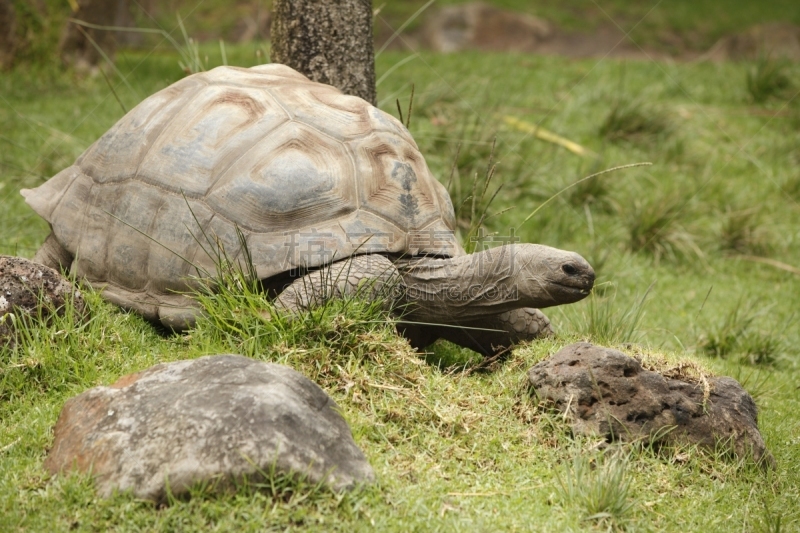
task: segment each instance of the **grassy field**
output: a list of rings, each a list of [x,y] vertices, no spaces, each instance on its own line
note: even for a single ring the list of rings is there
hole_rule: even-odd
[[[65,321],[31,327],[16,349],[0,348],[0,531],[254,531],[291,529],[365,531],[796,531],[800,530],[800,327],[800,245],[800,70],[797,65],[627,62],[477,54],[405,56],[387,52],[378,57],[380,107],[396,115],[396,99],[404,110],[415,87],[410,129],[435,175],[447,184],[454,159],[458,162],[450,187],[465,240],[473,219],[471,194],[476,178],[480,184],[492,157],[498,168],[488,191],[503,184],[485,224],[488,231],[581,252],[600,275],[595,293],[585,302],[547,311],[560,332],[557,337],[517,349],[506,362],[487,371],[470,371],[476,357],[445,343],[421,358],[366,304],[352,303],[310,313],[299,323],[270,325],[257,318],[266,304],[255,295],[230,293],[206,302],[211,320],[184,336],[162,335],[136,316],[121,312],[89,293],[93,319],[80,327]],[[106,501],[95,496],[90,480],[78,476],[47,479],[42,463],[58,413],[66,398],[159,362],[230,352],[290,364],[321,384],[340,404],[357,440],[379,476],[378,486],[341,496],[306,487],[243,489],[231,496],[213,496],[202,491],[159,508],[122,494]],[[702,450],[619,446],[599,451],[594,441],[572,437],[562,418],[535,408],[523,386],[526,369],[561,347],[578,339],[697,362],[715,373],[737,377],[760,405],[760,429],[779,466],[770,472]],[[116,97],[102,76],[84,78],[31,65],[0,76],[0,213],[0,253],[31,256],[46,234],[46,224],[24,205],[18,189],[35,186],[67,165],[139,100],[183,77],[175,52],[121,54],[110,77]],[[265,49],[257,44],[227,48],[228,63],[247,66],[263,61]],[[587,149],[583,157],[530,133],[527,125],[542,127]],[[640,161],[653,165],[622,170],[575,183],[593,172]],[[207,46],[208,67],[221,63],[219,48]]]

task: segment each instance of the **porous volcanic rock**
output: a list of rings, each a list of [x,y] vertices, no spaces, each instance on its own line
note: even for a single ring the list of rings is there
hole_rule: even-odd
[[[214,355],[192,360],[160,364],[138,373],[124,376],[111,386],[93,388],[67,401],[55,427],[55,441],[44,466],[53,474],[72,468],[93,474],[100,494],[107,497],[115,490],[132,492],[137,497],[158,501],[165,500],[167,488],[174,495],[186,493],[194,483],[208,482],[219,491],[245,481],[261,481],[270,473],[303,475],[309,483],[323,482],[336,491],[374,480],[373,470],[353,440],[351,432],[333,400],[313,382],[288,367],[258,361],[238,355]]]
[[[37,314],[41,306],[41,317],[45,318],[54,312],[63,313],[65,304],[71,297],[74,307],[76,316],[84,316],[86,309],[82,294],[56,270],[23,258],[0,255],[0,344],[9,344],[14,342],[14,323],[9,314],[19,315],[20,313]]]
[[[578,434],[597,435],[612,440],[630,441],[650,437],[665,443],[690,443],[712,448],[719,444],[726,445],[740,457],[751,455],[757,461],[764,459],[764,464],[773,464],[774,460],[767,450],[757,426],[757,409],[753,399],[736,380],[726,377],[708,377],[705,384],[668,378],[656,372],[644,369],[639,361],[618,351],[585,343],[576,343],[562,349],[550,358],[535,365],[528,372],[529,382],[538,398],[552,401],[560,412],[570,411],[573,431]]]

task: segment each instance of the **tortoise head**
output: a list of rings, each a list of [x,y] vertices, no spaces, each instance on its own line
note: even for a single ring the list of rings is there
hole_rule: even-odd
[[[576,302],[588,296],[594,284],[595,272],[589,263],[577,253],[535,244],[515,244],[511,261],[518,262],[513,270],[516,274],[513,282],[519,293],[519,298],[529,306],[540,308]]]

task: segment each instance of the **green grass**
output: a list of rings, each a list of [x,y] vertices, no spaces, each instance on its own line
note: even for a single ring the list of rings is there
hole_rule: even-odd
[[[592,300],[549,310],[560,336],[515,350],[505,363],[473,372],[474,356],[445,343],[423,358],[412,352],[376,306],[355,301],[339,302],[286,323],[258,294],[228,290],[207,297],[208,318],[186,335],[164,335],[135,315],[121,312],[90,291],[86,297],[94,318],[84,324],[61,320],[31,327],[15,349],[0,348],[0,531],[253,531],[294,529],[328,531],[590,531],[623,530],[682,531],[797,531],[800,527],[800,390],[800,335],[795,314],[800,305],[800,278],[787,270],[741,258],[754,255],[799,268],[800,264],[798,157],[800,111],[795,100],[772,99],[753,105],[745,82],[751,64],[659,64],[647,62],[577,61],[532,56],[464,54],[445,56],[424,54],[397,68],[379,87],[382,108],[396,115],[395,98],[407,103],[412,82],[416,88],[411,130],[435,175],[446,184],[460,143],[451,190],[461,211],[462,238],[470,232],[474,175],[484,178],[495,137],[493,185],[503,184],[483,225],[489,231],[582,252],[598,269],[598,290]],[[228,352],[289,364],[318,381],[337,402],[380,479],[375,487],[341,496],[289,483],[261,490],[244,487],[234,495],[216,496],[203,489],[160,508],[124,495],[100,500],[85,476],[49,478],[41,467],[60,408],[68,397],[156,363]],[[562,417],[537,410],[524,385],[526,370],[564,345],[580,339],[621,346],[673,359],[681,357],[740,380],[758,401],[760,427],[778,466],[773,473],[702,449],[653,450],[640,446],[599,452],[595,443],[572,437]],[[123,114],[103,78],[86,78],[33,66],[0,76],[0,213],[0,253],[32,256],[48,229],[24,204],[17,190],[35,186],[70,163]],[[110,76],[125,108],[182,77],[178,54],[166,50],[121,54],[116,63],[131,87]],[[670,134],[611,141],[599,132],[620,94],[642,94],[670,121]],[[598,156],[585,158],[506,126],[504,114],[537,124],[593,150]],[[603,175],[552,200],[523,225],[523,220],[556,192],[598,169],[647,160],[654,164]],[[228,63],[247,66],[260,62],[257,46],[227,47]],[[379,74],[399,63],[406,56],[387,52],[378,59]],[[200,47],[210,66],[221,63],[218,45]]]
[[[574,456],[572,464],[567,464],[558,477],[564,505],[576,507],[583,513],[582,521],[595,522],[617,528],[624,528],[627,520],[637,503],[631,491],[629,460],[625,453],[618,450],[614,453],[606,452],[595,457],[580,450]]]
[[[609,288],[609,282],[595,286],[595,288],[586,301],[579,318],[572,314],[573,321],[569,323],[570,329],[582,332],[598,344],[607,345],[616,345],[634,343],[642,339],[641,323],[644,315],[648,295],[654,286],[647,288],[639,299],[632,302],[628,308],[620,306],[616,297],[616,288]]]
[[[773,59],[768,56],[763,56],[751,67],[746,76],[747,88],[750,97],[754,103],[763,103],[771,98],[791,97],[793,85],[792,80],[787,72],[790,68],[788,61],[781,59]]]

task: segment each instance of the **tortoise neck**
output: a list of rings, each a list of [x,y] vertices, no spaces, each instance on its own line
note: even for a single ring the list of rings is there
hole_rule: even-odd
[[[459,322],[527,306],[530,299],[520,294],[516,280],[518,267],[515,263],[515,251],[513,245],[507,245],[476,253],[453,258],[440,258],[426,257],[403,259],[397,264],[405,285],[405,300],[409,307],[409,316],[415,320],[434,322]]]

